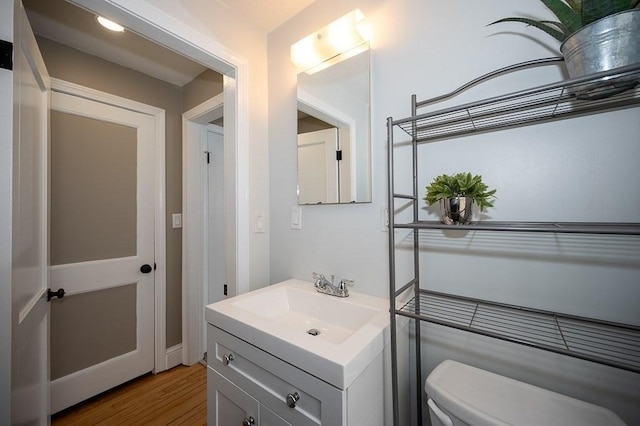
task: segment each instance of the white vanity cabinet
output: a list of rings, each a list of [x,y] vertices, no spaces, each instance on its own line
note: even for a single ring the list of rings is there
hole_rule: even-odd
[[[251,425],[270,426],[293,425],[298,426],[337,425],[383,425],[384,412],[382,374],[382,354],[344,391],[302,370],[215,326],[207,324],[208,384],[208,424],[215,426],[236,426]]]

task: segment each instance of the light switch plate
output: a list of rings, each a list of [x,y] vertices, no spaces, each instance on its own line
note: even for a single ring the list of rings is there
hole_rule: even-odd
[[[291,207],[290,223],[291,229],[295,229],[300,230],[302,229],[302,217],[301,219],[302,213],[302,209],[299,207]]]
[[[172,227],[175,228],[182,228],[182,217],[181,213],[174,213],[176,214],[172,214]]]
[[[254,227],[254,233],[265,233],[265,216],[263,212],[256,212],[255,214]]]

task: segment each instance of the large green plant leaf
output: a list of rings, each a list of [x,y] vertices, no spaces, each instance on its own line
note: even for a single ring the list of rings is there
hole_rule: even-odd
[[[543,4],[553,12],[560,22],[539,20],[529,18],[515,17],[504,18],[491,23],[490,25],[503,22],[519,22],[536,27],[562,42],[570,35],[590,23],[612,14],[636,8],[640,8],[640,0],[541,0]]]
[[[565,26],[570,33],[572,33],[578,30],[583,26],[580,14],[569,5],[561,0],[541,0],[543,4],[553,12],[561,23]],[[586,3],[591,0],[582,0],[582,10],[584,10]],[[575,5],[579,7],[578,3]],[[592,0],[595,1],[599,0]]]
[[[567,0],[568,5],[573,9],[576,13],[581,14],[582,6],[582,0]]]
[[[528,25],[533,26],[545,32],[561,42],[564,40],[569,33],[565,33],[556,28],[559,25],[553,26],[548,24],[543,21],[539,21],[529,18],[512,17],[508,18],[504,18],[491,23],[490,26],[497,23],[508,22],[517,22],[524,23]],[[561,25],[561,23],[557,23]]]
[[[591,23],[606,16],[626,10],[632,7],[631,6],[632,0],[583,0],[583,5],[581,14],[581,18],[583,26]]]

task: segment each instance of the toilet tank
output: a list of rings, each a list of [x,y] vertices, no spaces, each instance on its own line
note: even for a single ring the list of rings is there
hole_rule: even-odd
[[[530,426],[551,425],[574,426],[616,426],[625,424],[618,416],[608,409],[474,367],[451,360],[445,360],[434,369],[426,380],[425,390],[429,398],[428,405],[433,426],[488,426],[507,425]]]

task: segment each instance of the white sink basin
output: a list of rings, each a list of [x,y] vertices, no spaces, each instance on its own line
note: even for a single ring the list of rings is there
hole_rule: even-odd
[[[311,292],[306,288],[310,283],[297,287],[290,285],[275,285],[264,291],[253,292],[246,297],[237,298],[231,302],[233,306],[246,310],[271,321],[289,330],[311,334],[309,330],[315,330],[319,339],[334,343],[341,343],[355,333],[364,325],[378,314],[380,310],[368,306],[351,303],[347,303],[334,297],[323,296],[317,292]]]
[[[346,389],[351,383],[384,348],[385,334],[388,330],[389,317],[388,300],[352,292],[346,299],[318,293],[312,283],[299,280],[289,280],[210,305],[206,308],[206,318],[208,322],[342,389]]]

